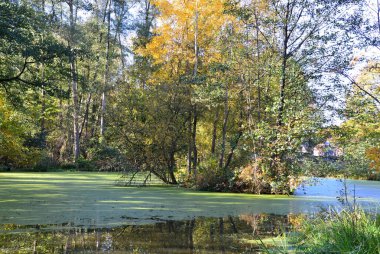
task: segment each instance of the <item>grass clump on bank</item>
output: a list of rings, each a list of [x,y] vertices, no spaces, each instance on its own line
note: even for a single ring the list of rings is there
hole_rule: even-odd
[[[307,253],[363,253],[374,254],[380,252],[380,224],[379,217],[375,218],[375,215],[368,214],[359,208],[355,210],[344,210],[339,212],[333,211],[314,220],[310,221],[303,226],[301,233],[297,236],[300,249]]]
[[[339,253],[362,254],[375,254],[380,253],[380,215],[367,213],[361,209],[345,209],[341,211],[330,211],[322,213],[315,218],[306,220],[300,228],[288,234],[288,236],[284,236],[285,240],[286,246],[279,246],[272,248],[262,246],[266,253],[311,253],[315,254],[320,253]]]

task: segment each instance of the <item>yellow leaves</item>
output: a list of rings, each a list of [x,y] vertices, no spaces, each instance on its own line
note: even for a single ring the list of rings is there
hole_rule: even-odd
[[[346,121],[341,125],[341,129],[348,133],[350,133],[354,134],[355,138],[360,139],[362,139],[375,134],[380,135],[380,123],[376,121],[370,122],[370,120],[358,120],[353,118]]]
[[[178,75],[185,72],[190,74],[196,59],[195,50],[195,44],[197,44],[200,53],[198,56],[200,61],[204,67],[213,62],[220,61],[221,55],[218,45],[220,44],[220,35],[225,26],[237,21],[231,16],[224,13],[224,0],[153,0],[152,2],[160,12],[157,23],[157,27],[154,32],[156,35],[146,47],[138,49],[136,53],[147,56],[152,56],[156,64],[161,64],[166,65],[161,68],[162,76],[167,76]]]
[[[378,172],[380,172],[380,148],[378,147],[373,147],[368,149],[367,149],[365,153],[367,158],[371,161],[370,166],[373,169]]]

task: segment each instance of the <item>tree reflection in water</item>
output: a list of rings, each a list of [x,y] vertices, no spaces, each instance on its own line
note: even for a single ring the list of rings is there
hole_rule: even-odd
[[[257,215],[242,215],[238,217],[214,218],[198,218],[182,221],[160,221],[154,224],[146,225],[132,225],[109,228],[88,228],[74,227],[70,225],[41,225],[31,226],[1,225],[0,242],[0,253],[110,253],[236,253],[253,252],[258,249],[257,243],[248,240],[262,239],[275,236],[297,223],[297,216],[291,215],[282,216],[276,215],[261,214]]]

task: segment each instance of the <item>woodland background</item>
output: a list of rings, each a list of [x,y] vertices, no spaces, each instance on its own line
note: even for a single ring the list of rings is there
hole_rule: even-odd
[[[291,192],[300,175],[341,175],[375,179],[380,168],[380,69],[379,65],[380,33],[380,6],[378,1],[347,0],[111,0],[8,0],[0,2],[0,167],[4,170],[34,170],[41,171],[65,169],[140,172],[151,173],[168,183],[194,186],[200,189],[276,193]],[[342,151],[340,156],[332,158],[313,156],[312,148],[327,141]]]

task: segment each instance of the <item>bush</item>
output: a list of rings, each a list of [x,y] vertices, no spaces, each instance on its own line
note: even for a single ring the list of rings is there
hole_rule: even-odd
[[[198,190],[211,191],[215,191],[220,192],[229,190],[229,184],[225,176],[219,172],[215,172],[211,170],[209,170],[198,174],[197,175],[196,181],[197,185],[196,185]]]
[[[100,171],[123,171],[129,168],[129,164],[126,157],[117,149],[105,146],[97,150],[94,155],[92,162],[95,168]]]
[[[59,167],[59,164],[50,156],[49,155],[46,150],[42,150],[41,153],[40,159],[39,160],[33,168],[33,171],[40,172],[46,172]]]
[[[242,169],[241,171],[237,173],[237,176],[234,182],[233,190],[237,192],[253,193],[258,194],[266,194],[271,193],[271,187],[268,181],[266,180],[264,175],[260,169],[259,163],[257,162],[253,164],[250,164]]]
[[[97,169],[93,161],[84,159],[83,158],[79,158],[77,162],[76,169],[82,171],[93,171],[97,170]]]
[[[196,178],[196,188],[200,190],[211,191],[216,191],[220,192],[229,190],[231,187],[230,181],[228,180],[231,176],[222,170],[220,170],[218,166],[218,162],[217,158],[212,157],[200,164],[198,168],[198,172]]]

